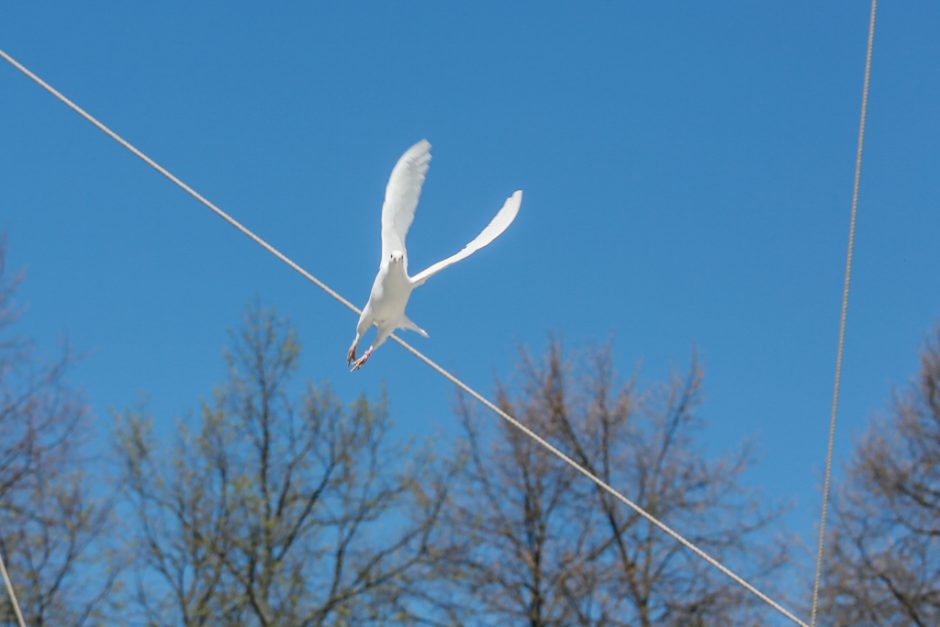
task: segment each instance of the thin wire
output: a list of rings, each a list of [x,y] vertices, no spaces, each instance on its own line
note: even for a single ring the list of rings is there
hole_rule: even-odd
[[[362,313],[356,306],[280,252],[189,186],[81,108],[6,53],[0,48],[0,55],[11,64],[103,132],[210,209],[241,232],[263,247],[269,252],[357,314]]]
[[[578,464],[565,454],[432,360],[406,342],[392,334],[391,339],[505,420],[521,431],[564,462],[579,472],[727,576],[795,623],[807,627],[806,623],[749,583],[599,478]],[[357,307],[237,221],[129,143],[0,49],[0,55],[27,76],[80,115],[232,225],[356,314],[362,313]]]
[[[841,379],[846,321],[851,274],[856,220],[869,89],[877,0],[872,0],[871,6],[859,126],[847,249],[835,371],[826,459],[817,555],[810,623],[811,627],[815,626],[817,614],[819,591],[823,562],[828,502],[830,491],[831,472],[837,412]]]
[[[13,609],[20,627],[27,627],[22,613],[10,578],[5,565],[2,554],[0,550],[0,572],[2,575],[6,589],[10,598]]]
[[[457,386],[475,398],[485,406],[528,436],[557,457],[660,529],[714,567],[795,623],[806,627],[806,623],[801,620],[736,574],[635,503],[573,460],[564,453],[497,406],[420,352],[395,336],[390,336],[399,344]]]

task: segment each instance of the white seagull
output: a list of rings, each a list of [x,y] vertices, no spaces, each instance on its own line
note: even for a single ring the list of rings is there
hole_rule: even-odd
[[[380,267],[374,281],[368,302],[363,309],[356,330],[356,334],[347,354],[347,363],[354,372],[363,366],[375,350],[397,329],[410,329],[428,338],[427,333],[406,316],[405,310],[412,291],[438,272],[478,251],[496,239],[514,220],[519,210],[523,191],[517,190],[506,200],[502,208],[489,224],[473,240],[457,253],[431,266],[412,277],[408,275],[408,260],[405,239],[414,215],[431,157],[431,144],[426,140],[421,140],[406,151],[398,161],[391,173],[382,210],[382,247]],[[374,342],[360,358],[356,360],[356,349],[361,338],[372,324],[378,328]]]

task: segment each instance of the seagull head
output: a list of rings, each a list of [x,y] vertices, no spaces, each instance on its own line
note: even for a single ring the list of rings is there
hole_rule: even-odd
[[[397,251],[392,251],[389,255],[389,264],[399,264],[403,262],[404,258],[404,252],[395,250]]]

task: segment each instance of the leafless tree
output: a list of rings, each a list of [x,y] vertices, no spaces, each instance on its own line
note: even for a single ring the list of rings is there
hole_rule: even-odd
[[[90,413],[80,394],[66,386],[65,377],[72,360],[67,349],[53,364],[44,363],[37,357],[33,343],[16,332],[17,311],[13,297],[18,280],[5,276],[4,250],[0,243],[0,549],[7,564],[28,625],[78,625],[101,620],[106,607],[105,600],[115,583],[116,569],[109,561],[104,540],[109,510],[106,487],[91,490],[88,460],[83,458]],[[11,624],[16,620],[5,590],[0,593],[0,623]]]
[[[895,396],[887,418],[877,419],[859,444],[847,469],[845,484],[838,494],[829,537],[819,614],[822,624],[845,625],[940,625],[940,331],[939,327],[936,336],[922,351],[918,384]]]
[[[428,571],[430,548],[446,496],[444,478],[427,450],[391,443],[385,402],[371,403],[363,397],[347,408],[322,385],[291,386],[300,349],[293,327],[266,309],[251,307],[226,356],[230,374],[211,402],[203,403],[193,431],[181,427],[178,441],[166,455],[155,447],[148,417],[130,411],[120,419],[119,442],[128,485],[129,508],[137,513],[136,537],[138,570],[135,600],[146,621],[155,624],[216,625],[354,625],[413,621],[413,602]]]
[[[469,404],[459,404],[467,435],[466,464],[452,494],[453,506],[447,510],[448,546],[439,548],[442,586],[436,597],[439,622],[544,625],[679,625],[760,624],[767,615],[749,594],[646,521],[543,450],[505,422],[489,435]],[[742,486],[741,478],[751,458],[747,448],[710,461],[695,442],[702,422],[697,416],[702,372],[694,360],[688,374],[643,393],[632,383],[617,382],[609,348],[587,351],[586,365],[577,367],[565,359],[559,342],[552,342],[545,359],[537,362],[523,351],[517,390],[498,385],[499,404],[654,515],[679,530],[694,543],[761,584],[785,562],[785,543],[773,537],[770,527],[778,512],[761,507],[758,496]]]

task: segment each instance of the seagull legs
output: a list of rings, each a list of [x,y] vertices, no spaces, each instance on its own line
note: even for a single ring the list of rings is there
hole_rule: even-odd
[[[356,351],[359,341],[371,325],[373,320],[371,315],[371,311],[368,304],[361,314],[360,319],[357,325],[355,337],[347,353],[347,366],[351,366],[356,359]]]
[[[359,339],[358,333],[357,336],[348,350],[347,355],[347,366],[351,366],[352,362],[356,360],[356,351]]]
[[[374,347],[370,347],[364,354],[351,365],[350,371],[354,372],[360,369],[367,361],[371,356],[374,351]]]
[[[358,370],[366,363],[373,353],[380,345],[384,343],[391,333],[394,327],[383,328],[379,327],[375,341],[359,359],[355,359],[355,349],[359,338],[359,334],[351,347],[347,356],[350,367],[350,371],[354,372]]]

